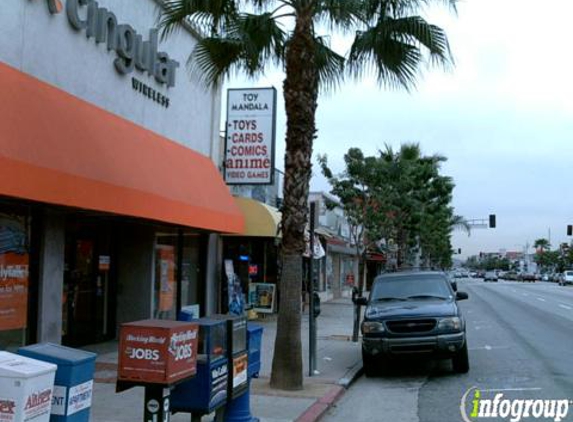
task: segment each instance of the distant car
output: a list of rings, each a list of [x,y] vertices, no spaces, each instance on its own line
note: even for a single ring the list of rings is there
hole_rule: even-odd
[[[535,282],[537,278],[535,274],[533,273],[524,272],[519,274],[518,275],[518,281]]]
[[[518,274],[514,271],[509,271],[504,274],[504,280],[517,280],[518,276]]]
[[[487,281],[496,282],[498,281],[498,277],[497,274],[493,271],[487,271],[484,276],[484,282],[489,282]]]
[[[355,303],[366,306],[364,317],[361,327],[362,335],[362,355],[364,372],[368,376],[373,375],[377,369],[384,367],[391,356],[419,356],[423,355],[438,358],[451,358],[455,373],[468,373],[469,365],[465,321],[456,301],[469,298],[466,292],[453,292],[450,280],[443,273],[435,271],[413,272],[402,273],[388,273],[376,277],[371,288],[369,298],[361,297],[356,298]]]
[[[562,273],[562,274],[559,281],[559,285],[573,284],[573,270],[567,270]]]

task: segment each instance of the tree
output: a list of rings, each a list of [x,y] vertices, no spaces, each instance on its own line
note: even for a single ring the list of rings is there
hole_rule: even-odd
[[[440,164],[446,158],[439,156],[423,156],[418,144],[404,144],[397,153],[388,147],[377,156],[365,157],[360,149],[350,148],[344,158],[346,168],[340,175],[334,176],[328,165],[326,155],[320,155],[318,159],[323,173],[332,186],[331,193],[339,198],[343,209],[350,224],[359,257],[364,267],[367,252],[382,242],[397,245],[398,267],[405,263],[412,264],[416,254],[422,252],[425,267],[437,266],[443,268],[450,267],[452,251],[450,237],[453,226],[458,220],[454,215],[451,206],[453,183],[451,179],[439,174]],[[365,273],[359,286],[363,287],[365,280]]]
[[[283,269],[280,282],[280,302],[271,378],[271,387],[292,390],[303,388],[303,372],[301,338],[301,306],[302,254],[304,250],[304,228],[308,218],[308,198],[313,140],[316,136],[315,112],[317,108],[319,91],[336,87],[346,74],[358,78],[373,69],[380,84],[411,89],[415,86],[419,71],[424,63],[447,65],[452,63],[446,32],[416,14],[425,4],[443,4],[455,11],[456,0],[218,0],[164,0],[159,20],[164,36],[168,36],[184,21],[192,25],[202,37],[191,53],[188,64],[190,71],[208,85],[217,85],[238,71],[252,77],[262,74],[269,65],[281,65],[285,73],[283,92],[287,118],[282,221],[282,255]],[[354,38],[347,56],[341,55],[328,46],[329,37],[319,34],[320,28],[352,34]]]
[[[541,253],[542,253],[547,250],[549,250],[551,246],[549,240],[548,240],[544,238],[538,238],[540,239],[536,239],[533,245],[533,247]]]
[[[323,174],[329,182],[332,188],[330,193],[338,198],[350,228],[351,239],[355,246],[357,256],[363,269],[363,274],[358,283],[359,293],[363,291],[366,281],[365,264],[367,252],[378,249],[377,243],[382,239],[389,238],[388,212],[389,209],[380,191],[384,185],[384,163],[376,157],[365,157],[362,151],[357,148],[350,148],[344,156],[346,170],[339,176],[334,175],[328,165],[328,159],[326,154],[317,156]]]

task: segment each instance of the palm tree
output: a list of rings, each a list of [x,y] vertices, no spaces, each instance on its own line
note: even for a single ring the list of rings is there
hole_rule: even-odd
[[[164,0],[159,19],[166,37],[184,20],[203,36],[191,53],[188,64],[190,71],[208,85],[216,85],[239,71],[253,77],[262,74],[269,65],[280,65],[284,71],[283,93],[287,118],[282,221],[282,256],[283,268],[280,283],[280,304],[270,386],[295,391],[303,387],[303,371],[301,337],[301,306],[302,254],[305,248],[303,231],[308,217],[308,199],[313,141],[317,135],[315,120],[319,91],[336,87],[346,74],[359,78],[367,71],[373,70],[380,84],[409,90],[414,87],[420,69],[424,63],[447,65],[452,63],[447,37],[442,29],[415,15],[423,6],[435,3],[445,4],[454,12],[456,0]],[[331,49],[328,43],[329,38],[318,33],[323,28],[331,32],[339,30],[355,38],[345,57]]]
[[[544,238],[539,238],[541,239],[536,239],[533,245],[534,248],[538,250],[542,253],[546,250],[550,249],[551,246],[549,240],[548,240]]]
[[[471,226],[469,222],[465,217],[458,215],[453,215],[450,222],[452,230],[461,230],[465,231],[470,237],[471,231]]]

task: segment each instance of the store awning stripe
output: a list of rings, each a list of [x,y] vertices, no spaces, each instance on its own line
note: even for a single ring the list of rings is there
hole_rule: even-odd
[[[181,145],[10,67],[0,63],[0,168],[0,195],[148,219],[227,233],[240,233],[243,229],[244,223],[242,214],[212,161],[208,158]]]

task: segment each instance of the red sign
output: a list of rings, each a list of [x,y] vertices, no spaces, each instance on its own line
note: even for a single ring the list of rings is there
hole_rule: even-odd
[[[145,320],[121,325],[120,335],[118,377],[119,380],[145,383],[171,384],[175,382],[195,375],[196,371],[198,332],[198,325],[193,323],[163,320]]]
[[[250,266],[249,264],[248,270],[249,276],[256,276],[258,273],[258,265],[256,264],[251,264]]]

